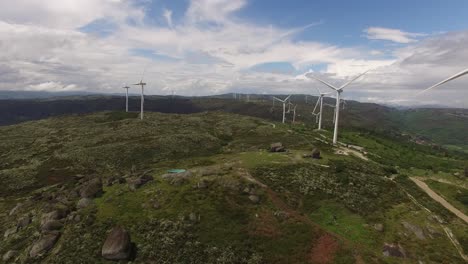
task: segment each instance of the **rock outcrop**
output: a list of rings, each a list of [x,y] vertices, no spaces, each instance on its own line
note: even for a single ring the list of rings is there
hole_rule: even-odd
[[[176,173],[170,173],[162,175],[162,178],[166,180],[172,185],[180,186],[186,182],[188,178],[192,177],[192,173],[189,171],[184,171],[186,172]]]
[[[98,196],[102,194],[103,190],[103,186],[101,181],[99,178],[95,178],[86,183],[80,190],[79,192],[81,197],[84,198],[93,198]]]
[[[92,199],[88,198],[81,198],[77,203],[77,207],[78,209],[82,209],[87,207],[91,205],[93,203]]]
[[[312,154],[311,155],[313,159],[320,159],[321,157],[321,153],[319,149],[315,148],[312,150]]]
[[[17,227],[20,228],[24,228],[30,224],[31,222],[31,217],[29,216],[25,216],[23,217],[18,220]]]
[[[56,230],[60,230],[63,226],[63,224],[57,220],[51,220],[46,222],[42,225],[41,226],[41,231],[43,232],[47,232]]]
[[[108,260],[126,260],[130,258],[131,250],[131,241],[130,236],[126,230],[121,227],[115,226],[108,235],[103,245],[101,255],[102,253],[102,257]]]
[[[14,259],[16,255],[17,257],[18,252],[14,250],[9,250],[9,251],[5,253],[2,257],[2,259],[5,263],[9,263],[10,262],[14,260],[12,259]]]
[[[41,218],[41,225],[45,224],[47,222],[54,220],[58,220],[62,219],[67,216],[67,212],[64,210],[54,210],[54,211],[47,213],[43,214]]]
[[[270,147],[270,152],[285,152],[286,150],[284,146],[283,147],[282,143],[278,142],[276,143],[272,143]]]
[[[405,221],[402,221],[402,225],[408,230],[412,232],[417,238],[421,240],[425,240],[426,238],[426,237],[422,228],[416,225],[414,225]]]
[[[252,195],[254,194],[250,195],[248,196],[250,197],[248,197],[251,202],[256,204],[259,203],[260,199],[257,195]]]
[[[51,232],[53,233],[49,233],[45,234],[35,242],[34,243],[29,253],[30,257],[34,258],[38,256],[47,252],[54,247],[60,236],[60,232]]]
[[[149,175],[144,175],[135,179],[132,179],[128,181],[128,185],[130,190],[134,191],[150,181],[154,180],[153,179],[153,177]]]
[[[18,232],[18,228],[19,227],[15,226],[13,227],[12,227],[6,230],[4,234],[4,237],[5,239]]]
[[[405,258],[406,256],[406,254],[403,248],[399,245],[385,243],[383,247],[383,255],[387,257],[390,256],[394,257]]]

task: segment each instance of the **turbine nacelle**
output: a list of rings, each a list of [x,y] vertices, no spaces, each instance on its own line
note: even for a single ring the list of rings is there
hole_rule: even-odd
[[[273,97],[273,99],[283,103],[286,103],[291,96],[290,94],[289,96],[288,96],[283,100],[280,99],[276,97]]]
[[[306,74],[306,77],[308,77],[316,80],[320,82],[333,90],[334,90],[339,93],[343,92],[343,89],[362,76],[371,70],[368,70],[364,72],[355,77],[341,86],[339,87],[337,87],[315,76],[311,73]],[[320,91],[319,89],[319,93],[321,93]]]

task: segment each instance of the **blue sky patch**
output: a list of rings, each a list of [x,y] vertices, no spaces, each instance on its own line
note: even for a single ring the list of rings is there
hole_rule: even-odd
[[[141,49],[135,48],[137,49],[132,49],[130,50],[130,54],[134,56],[138,56],[143,57],[156,61],[175,62],[180,60],[180,59],[161,54],[159,54],[156,52],[152,50],[148,49]]]
[[[110,35],[115,32],[118,28],[118,26],[110,20],[106,19],[98,19],[82,27],[78,28],[79,31],[90,34],[95,34],[101,37],[105,37]]]

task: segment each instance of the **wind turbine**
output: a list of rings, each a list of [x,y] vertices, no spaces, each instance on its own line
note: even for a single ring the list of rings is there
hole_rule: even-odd
[[[327,95],[331,93],[322,93],[320,89],[317,86],[316,90],[317,89],[319,93],[319,96],[316,103],[313,112],[312,110],[312,114],[316,116],[316,123],[318,122],[318,130],[321,130],[322,119],[323,105],[323,98],[326,94]],[[316,113],[315,112],[318,106],[319,107],[319,111],[320,112]],[[317,119],[318,117],[318,120]]]
[[[128,90],[130,87],[126,85],[122,88],[126,89],[126,112],[128,112]]]
[[[276,97],[273,97],[273,103],[275,99],[276,100],[277,100],[283,104],[283,112],[282,123],[285,123],[286,106],[286,102],[287,102],[291,95],[287,96],[284,100],[282,100]]]
[[[143,120],[144,110],[144,86],[147,84],[143,82],[143,78],[146,70],[146,67],[143,73],[142,77],[139,83],[133,84],[136,85],[140,85],[141,87],[141,106],[140,115],[140,119]]]
[[[335,116],[334,132],[333,139],[333,144],[337,144],[338,130],[339,116],[340,98],[341,94],[343,91],[343,89],[354,81],[362,76],[368,72],[369,71],[366,71],[347,82],[341,86],[340,87],[336,87],[316,77],[311,74],[306,74],[306,76],[314,79],[318,81],[332,89],[336,91],[336,97]]]

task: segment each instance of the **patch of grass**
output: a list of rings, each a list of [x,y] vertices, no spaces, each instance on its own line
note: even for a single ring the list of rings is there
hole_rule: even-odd
[[[411,195],[420,203],[431,211],[442,217],[444,219],[449,222],[455,217],[451,212],[437,202],[431,198],[412,181],[408,177],[400,175],[395,180],[399,185]]]
[[[107,119],[103,119],[108,122],[118,121],[126,119],[130,119],[137,118],[139,115],[139,113],[135,112],[110,112],[106,114]]]
[[[264,151],[257,151],[255,152],[248,152],[240,153],[239,155],[241,160],[245,166],[249,168],[253,168],[264,165],[269,164],[287,163],[291,161],[291,158],[285,152],[281,153],[272,153]]]
[[[422,261],[430,263],[442,263],[462,261],[456,250],[451,244],[440,225],[437,221],[431,219],[428,212],[410,203],[402,203],[387,211],[384,218],[384,222],[385,231],[382,237],[383,241],[391,243],[399,243],[406,251],[409,256],[417,257]],[[420,228],[424,233],[426,238],[422,240],[417,238],[413,232],[407,229],[402,225],[402,221],[405,221]],[[429,235],[428,228],[434,230],[435,234]],[[420,254],[421,250],[424,250],[425,254]]]
[[[468,214],[468,190],[454,185],[440,182],[432,180],[427,180],[425,181],[430,188],[440,195],[455,207],[466,214]]]
[[[338,234],[356,243],[363,244],[367,246],[371,246],[375,243],[376,237],[374,233],[370,231],[369,227],[366,227],[366,220],[360,216],[350,211],[341,205],[333,201],[327,200],[319,201],[319,207],[315,210],[309,213],[309,216],[312,220],[331,232]]]

